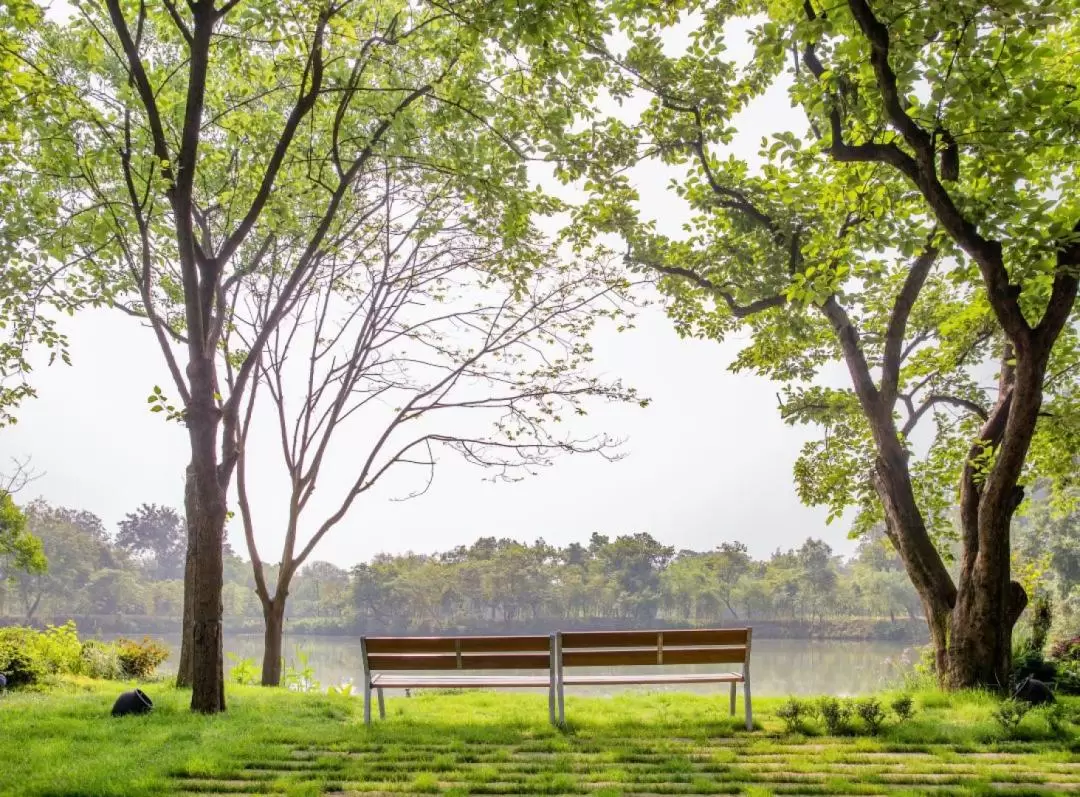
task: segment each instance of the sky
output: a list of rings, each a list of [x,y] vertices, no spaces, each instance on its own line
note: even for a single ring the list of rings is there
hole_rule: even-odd
[[[611,535],[645,532],[678,549],[708,550],[725,541],[742,540],[756,557],[798,545],[809,536],[823,538],[839,552],[851,551],[844,523],[825,524],[826,511],[799,504],[791,471],[802,444],[816,432],[783,424],[777,406],[778,385],[749,374],[734,375],[726,369],[745,340],[736,336],[722,343],[680,339],[658,304],[639,313],[634,329],[620,333],[603,327],[593,340],[597,376],[621,379],[652,400],[650,405],[591,405],[586,429],[624,440],[619,462],[588,455],[562,457],[536,475],[515,483],[491,483],[489,474],[448,455],[440,460],[432,487],[420,497],[402,501],[409,487],[393,481],[362,496],[342,523],[323,540],[313,558],[348,566],[382,552],[435,552],[491,535],[563,545],[588,539],[593,532]],[[52,503],[93,511],[111,528],[143,502],[181,507],[188,440],[184,429],[149,412],[146,400],[154,386],[171,384],[153,335],[133,318],[99,309],[63,321],[71,340],[73,366],[38,367],[32,378],[39,397],[24,404],[18,425],[0,431],[0,472],[7,457],[29,457],[40,476],[18,499],[40,496]],[[273,445],[262,445],[249,467],[249,484],[263,560],[280,559],[282,478]],[[737,121],[742,133],[730,147],[737,156],[751,158],[765,132],[804,127],[782,89],[771,92]],[[673,173],[648,165],[632,174],[645,196],[661,198],[645,207],[663,231],[676,233],[686,213],[676,200],[657,191]],[[325,468],[316,493],[330,497],[352,480],[347,453]],[[228,528],[233,547],[244,552],[243,536],[237,519]],[[730,37],[736,51],[743,45],[741,31]],[[682,38],[675,33],[667,44],[677,49]]]

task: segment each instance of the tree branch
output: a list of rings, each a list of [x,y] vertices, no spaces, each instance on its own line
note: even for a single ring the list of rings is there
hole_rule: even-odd
[[[901,432],[905,437],[909,436],[926,412],[935,405],[948,404],[962,408],[986,421],[989,417],[989,411],[974,401],[956,396],[945,394],[931,394],[922,402],[918,408],[911,412]]]
[[[938,255],[938,249],[929,245],[926,250],[915,260],[894,303],[890,316],[885,337],[882,366],[881,390],[882,400],[890,408],[895,402],[902,361],[904,339],[908,319],[928,275]]]
[[[772,308],[784,306],[787,302],[786,297],[780,294],[759,299],[744,305],[738,303],[732,294],[705,277],[690,269],[680,267],[663,265],[653,262],[638,262],[664,275],[684,278],[713,295],[723,300],[735,318],[745,318]]]

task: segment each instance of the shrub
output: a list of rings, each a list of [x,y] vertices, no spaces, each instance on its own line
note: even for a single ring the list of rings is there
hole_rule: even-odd
[[[852,711],[850,703],[831,697],[822,697],[818,703],[818,713],[825,725],[827,733],[834,736],[842,734],[847,730]]]
[[[1043,710],[1046,721],[1050,730],[1053,735],[1059,738],[1063,738],[1066,734],[1066,730],[1067,720],[1064,707],[1060,702],[1054,702],[1044,706]]]
[[[1049,657],[1060,662],[1080,662],[1080,636],[1074,636],[1074,637],[1062,640],[1054,644],[1051,649]]]
[[[994,718],[1010,736],[1014,734],[1020,723],[1031,707],[1028,703],[1011,698],[1002,701],[997,707],[993,714]]]
[[[804,702],[794,697],[790,697],[777,711],[776,714],[784,723],[788,732],[792,733],[796,732],[800,729],[802,721],[809,713]]]
[[[39,682],[49,673],[37,653],[33,638],[36,633],[32,629],[19,627],[0,628],[0,672],[6,676],[8,687],[13,688],[30,686]]]
[[[892,709],[901,722],[906,721],[912,717],[914,713],[914,703],[913,698],[909,695],[902,695],[894,700],[891,704]]]
[[[114,680],[122,678],[124,674],[120,662],[117,645],[96,640],[89,640],[83,643],[80,656],[80,674],[93,678]]]
[[[79,672],[81,648],[74,622],[70,621],[60,626],[47,626],[43,632],[31,631],[31,643],[38,659],[49,674],[70,674]]]
[[[1071,694],[1080,694],[1080,661],[1072,660],[1062,660],[1058,662],[1056,685],[1058,693]]]
[[[48,626],[43,632],[27,627],[14,627],[0,628],[0,672],[6,676],[10,686],[15,687],[34,685],[50,675],[79,672],[81,648],[74,623],[70,622],[60,626]]]
[[[876,698],[868,697],[858,701],[856,705],[857,712],[871,734],[876,735],[879,731],[886,715],[879,702]]]
[[[158,666],[168,658],[169,652],[167,647],[161,643],[145,636],[141,642],[125,639],[118,640],[116,644],[119,663],[122,673],[127,677],[146,678],[150,677]]]

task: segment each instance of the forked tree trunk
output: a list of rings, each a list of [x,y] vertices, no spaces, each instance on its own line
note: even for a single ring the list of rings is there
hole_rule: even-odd
[[[263,600],[264,628],[264,651],[261,682],[263,686],[280,686],[282,673],[282,650],[284,625],[285,597],[287,593],[285,585],[279,584],[275,598],[271,600]]]

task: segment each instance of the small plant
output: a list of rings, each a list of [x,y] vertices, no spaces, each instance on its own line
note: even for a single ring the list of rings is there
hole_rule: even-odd
[[[913,698],[909,695],[902,695],[894,700],[891,704],[891,707],[898,718],[902,722],[909,720],[914,715],[914,703]]]
[[[227,656],[233,666],[229,669],[229,677],[232,682],[241,685],[256,685],[260,678],[261,672],[256,666],[254,660],[250,658],[242,658],[237,655],[229,652]]]
[[[783,721],[788,732],[791,733],[797,732],[800,728],[803,720],[809,713],[804,702],[794,697],[790,697],[776,712],[777,716]]]
[[[859,716],[862,720],[870,734],[875,735],[879,732],[886,715],[880,703],[876,698],[868,697],[858,701],[856,705],[856,709]]]
[[[1020,723],[1032,707],[1027,702],[1009,698],[1001,702],[994,711],[994,718],[1010,736],[1014,734]]]
[[[301,645],[297,645],[294,650],[295,663],[286,663],[284,667],[283,684],[292,691],[305,692],[320,691],[322,685],[315,678],[314,668],[310,664],[310,654],[303,649]]]
[[[846,731],[852,712],[851,705],[846,701],[842,701],[834,697],[822,697],[818,703],[818,713],[825,725],[827,733],[833,736],[842,734]]]
[[[1043,711],[1048,726],[1052,734],[1060,739],[1066,735],[1066,729],[1068,721],[1064,707],[1059,701],[1044,705]]]
[[[356,696],[356,689],[351,679],[345,681],[339,687],[332,686],[328,687],[327,693],[331,695],[338,695],[348,697]]]
[[[123,674],[127,677],[136,678],[149,678],[160,664],[168,658],[169,650],[165,645],[148,637],[144,637],[141,642],[125,639],[117,640],[117,654]]]

